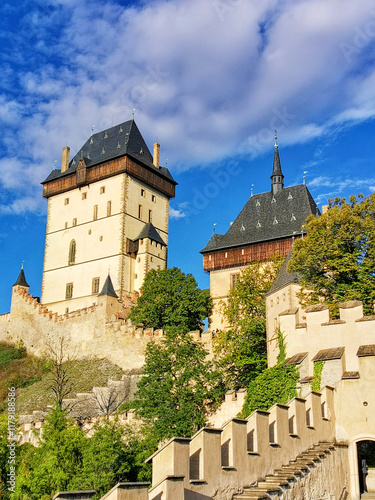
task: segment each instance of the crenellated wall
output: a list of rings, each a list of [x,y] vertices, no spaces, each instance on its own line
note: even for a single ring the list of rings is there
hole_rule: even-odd
[[[153,468],[151,489],[145,499],[152,500],[212,499],[219,500],[231,500],[233,495],[242,492],[244,488],[270,474],[319,442],[335,442],[335,419],[333,389],[326,386],[321,394],[312,392],[304,399],[295,398],[286,405],[275,404],[268,412],[256,411],[245,420],[233,418],[221,428],[203,428],[191,438],[173,438],[150,458]],[[346,464],[346,447],[340,456],[340,460],[345,470],[338,480],[340,483],[348,479]],[[326,484],[326,490],[334,494],[343,489],[343,484]],[[104,497],[112,500],[116,498],[114,489],[111,495]],[[144,485],[139,485],[139,492],[144,491]],[[129,495],[124,497],[131,499],[138,497]],[[327,475],[332,479],[334,471]]]

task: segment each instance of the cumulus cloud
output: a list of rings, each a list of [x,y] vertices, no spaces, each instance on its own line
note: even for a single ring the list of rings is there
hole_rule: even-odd
[[[38,203],[31,203],[40,181],[48,175],[56,159],[60,162],[62,146],[69,144],[73,155],[88,137],[93,123],[97,131],[130,118],[132,109],[136,108],[136,120],[149,145],[156,139],[161,143],[162,162],[168,157],[172,171],[176,172],[219,161],[237,154],[257,156],[272,146],[273,129],[278,129],[284,144],[303,143],[330,133],[342,126],[367,120],[375,116],[375,71],[371,65],[375,39],[372,28],[375,18],[372,0],[365,0],[355,3],[350,0],[299,0],[250,2],[243,1],[151,0],[129,6],[114,0],[40,0],[18,4],[18,8],[5,3],[0,12],[14,29],[2,32],[3,49],[0,57],[5,69],[0,83],[4,91],[0,106],[0,122],[7,126],[0,140],[2,155],[0,167],[0,184],[12,194],[11,210],[38,210]],[[330,187],[327,180],[315,178],[315,185]],[[171,217],[183,217],[183,210],[174,208]],[[19,190],[20,184],[24,186],[22,198]]]

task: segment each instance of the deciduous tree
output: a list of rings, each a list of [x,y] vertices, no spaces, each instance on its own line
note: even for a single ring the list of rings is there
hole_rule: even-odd
[[[252,263],[241,272],[235,285],[229,292],[227,304],[223,304],[223,311],[227,321],[231,326],[229,330],[216,333],[213,344],[214,351],[221,368],[227,388],[247,387],[248,383],[267,367],[265,294],[269,291],[283,260],[276,258],[271,261],[262,263],[258,262]]]
[[[331,311],[337,313],[337,304],[342,301],[355,300],[362,300],[366,313],[373,312],[373,304],[375,296],[375,193],[367,198],[363,199],[362,195],[351,197],[349,203],[344,199],[338,198],[330,202],[329,210],[318,218],[310,216],[307,221],[306,226],[307,236],[295,242],[291,259],[288,265],[289,270],[298,272],[301,277],[300,283],[304,289],[300,299],[305,306],[323,301],[330,306]]]
[[[149,342],[146,351],[146,358],[143,375],[139,383],[134,403],[139,415],[152,425],[156,438],[160,440],[176,436],[190,436],[205,424],[211,406],[223,393],[220,375],[213,367],[212,363],[206,360],[207,353],[200,343],[193,340],[190,335],[170,332],[165,339],[159,342]]]
[[[130,319],[135,323],[141,323],[146,327],[150,327],[162,329],[177,328],[179,332],[186,332],[195,330],[201,327],[203,321],[210,313],[212,306],[208,291],[199,289],[196,281],[191,274],[185,275],[177,266],[169,269],[152,270],[147,273],[142,288],[142,292],[137,304],[132,310],[130,314]]]

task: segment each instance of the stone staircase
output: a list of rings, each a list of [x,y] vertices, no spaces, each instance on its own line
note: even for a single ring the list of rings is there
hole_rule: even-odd
[[[286,465],[274,470],[273,474],[266,475],[263,479],[250,487],[246,487],[242,493],[233,495],[233,500],[268,500],[271,498],[280,498],[287,489],[291,489],[297,482],[301,478],[309,474],[310,470],[325,458],[335,447],[333,443],[321,443],[313,446],[293,459]]]

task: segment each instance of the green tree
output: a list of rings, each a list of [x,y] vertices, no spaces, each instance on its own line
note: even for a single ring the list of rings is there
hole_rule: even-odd
[[[136,306],[131,309],[130,318],[134,323],[141,323],[146,327],[162,328],[166,330],[171,327],[175,327],[181,332],[186,332],[198,329],[202,326],[202,322],[210,313],[212,305],[208,290],[202,290],[198,288],[194,278],[191,274],[185,275],[177,266],[170,269],[151,270],[147,273],[142,288],[142,293],[138,301]]]
[[[210,408],[223,394],[220,375],[213,367],[212,363],[206,360],[207,353],[200,343],[193,340],[190,335],[175,333],[169,333],[166,338],[158,342],[149,342],[146,351],[146,357],[143,375],[139,383],[134,403],[138,413],[142,417],[153,427],[153,432],[158,440],[178,436],[190,436],[205,424]]]
[[[71,421],[66,418],[65,413],[58,406],[50,412],[44,427],[40,447],[27,451],[26,456],[21,462],[17,475],[15,500],[26,498],[34,500],[44,500],[50,499],[52,495],[58,491],[63,491],[69,489],[71,479],[79,473],[82,467],[83,451],[86,439],[84,433]]]
[[[307,219],[306,226],[307,236],[296,241],[293,247],[293,253],[288,266],[289,271],[297,271],[301,276],[301,283],[303,290],[300,298],[303,305],[309,305],[323,301],[330,306],[331,311],[337,314],[338,308],[338,302],[350,300],[363,300],[365,313],[373,312],[373,304],[375,297],[375,217],[374,213],[375,203],[375,193],[367,198],[351,196],[348,204],[345,199],[338,198],[330,202],[329,210],[318,218],[311,216]]]
[[[140,466],[137,461],[137,456],[141,443],[141,439],[129,427],[121,425],[117,419],[114,421],[104,420],[94,426],[94,434],[90,439],[86,439],[85,446],[82,453],[82,465],[81,472],[71,479],[70,484],[70,488],[75,489],[93,489],[97,492],[94,498],[100,498],[108,491],[120,481],[137,481],[138,469]]]
[[[247,387],[248,383],[266,368],[267,364],[266,331],[266,319],[265,296],[269,290],[277,274],[282,262],[281,258],[276,258],[268,262],[256,262],[251,264],[242,271],[234,287],[229,291],[227,303],[223,305],[224,315],[231,327],[228,331],[222,331],[215,334],[213,348],[222,371],[227,388]]]

